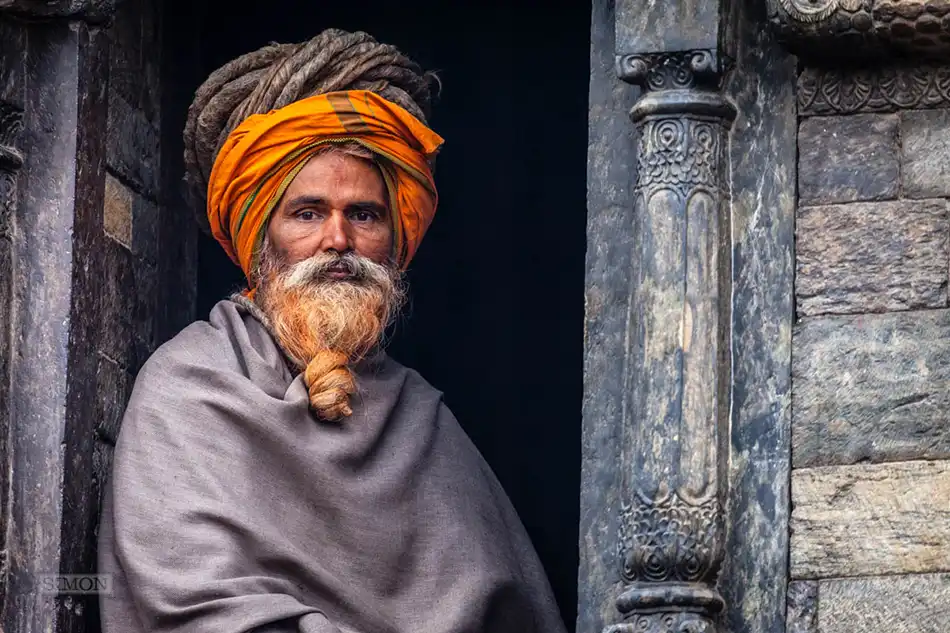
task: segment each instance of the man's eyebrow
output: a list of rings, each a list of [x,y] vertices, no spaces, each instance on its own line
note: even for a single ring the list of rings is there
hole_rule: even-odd
[[[310,195],[306,194],[302,194],[288,200],[286,204],[288,206],[317,206],[326,205],[327,201],[323,198],[319,196]]]
[[[356,210],[371,211],[379,213],[384,213],[388,211],[387,205],[374,201],[359,201],[348,204],[346,208],[350,210]]]
[[[312,207],[329,206],[327,200],[320,196],[306,194],[302,194],[286,201],[284,209],[294,209],[302,207]],[[346,205],[346,209],[352,211],[361,211],[372,212],[381,215],[388,213],[388,207],[384,204],[376,201],[368,200],[366,201],[358,201],[352,202]]]

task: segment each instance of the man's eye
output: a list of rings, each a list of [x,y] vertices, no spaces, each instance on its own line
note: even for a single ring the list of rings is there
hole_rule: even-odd
[[[376,217],[373,213],[366,211],[355,211],[353,215],[354,219],[359,222],[367,222],[372,220]]]
[[[316,213],[311,210],[302,210],[297,213],[297,217],[305,221],[313,221],[316,217]]]

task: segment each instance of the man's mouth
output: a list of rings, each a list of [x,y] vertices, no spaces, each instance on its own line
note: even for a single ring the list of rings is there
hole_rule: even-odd
[[[326,268],[326,276],[331,279],[347,279],[353,276],[353,274],[345,264],[341,263],[337,263]]]

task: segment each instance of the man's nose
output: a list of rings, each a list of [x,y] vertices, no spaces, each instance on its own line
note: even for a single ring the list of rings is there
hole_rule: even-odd
[[[323,224],[323,234],[321,242],[321,251],[326,252],[332,250],[342,253],[352,249],[352,245],[349,233],[348,222],[342,213],[333,212]]]

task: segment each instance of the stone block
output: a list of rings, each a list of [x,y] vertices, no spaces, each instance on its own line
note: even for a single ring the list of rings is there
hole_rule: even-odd
[[[141,107],[143,88],[143,62],[142,19],[143,4],[142,0],[124,0],[117,5],[113,21],[108,31],[110,42],[110,69],[109,88],[134,107]]]
[[[158,130],[150,123],[142,111],[132,106],[123,98],[114,91],[109,91],[107,160],[109,168],[140,193],[154,200],[158,198],[160,158]]]
[[[124,412],[134,384],[134,376],[123,366],[100,352],[98,356],[97,381],[98,416],[96,433],[100,440],[115,445]]]
[[[157,262],[159,245],[159,207],[153,200],[133,192],[132,215],[132,252],[139,258],[153,264]]]
[[[819,581],[796,581],[789,583],[787,603],[786,633],[817,633],[818,589]]]
[[[823,580],[819,582],[818,632],[826,633],[853,631],[863,633],[945,633],[950,625],[950,574],[924,574],[916,575]]]
[[[791,493],[792,498],[790,566],[792,579],[805,579],[936,572],[950,571],[950,461],[915,461],[884,464],[869,464],[798,469],[792,470]]]
[[[104,277],[101,282],[99,302],[102,333],[99,348],[103,354],[127,367],[133,365],[133,309],[135,301],[134,290],[134,257],[125,247],[112,240],[102,240],[102,252]]]
[[[102,441],[97,441],[93,447],[91,493],[92,503],[96,505],[91,510],[91,514],[98,517],[100,515],[103,501],[110,477],[114,453],[114,446]],[[87,535],[93,543],[98,535],[99,522],[95,521],[92,535]]]
[[[862,313],[943,307],[947,306],[948,263],[950,255],[950,217],[946,200],[903,200],[799,208],[796,229],[797,273],[795,286],[798,315],[805,316],[833,313]]]
[[[897,115],[862,114],[846,116],[812,117],[802,121],[799,128],[799,203],[810,205],[860,201],[893,199],[898,197],[900,178],[898,120]]]
[[[129,370],[136,374],[140,368],[157,347],[156,322],[161,311],[158,296],[158,265],[145,259],[137,259],[134,264],[133,279],[133,286],[128,290],[134,297],[132,310],[133,336]]]
[[[901,119],[903,186],[905,196],[912,198],[950,197],[950,110],[939,109],[927,111],[910,111],[901,113]]]
[[[950,458],[950,426],[947,422],[947,413],[950,409],[950,310],[932,310],[877,315],[804,319],[795,329],[793,341],[792,454],[794,467],[924,459]]]
[[[143,91],[142,110],[148,120],[158,127],[159,123],[160,104],[161,96],[162,32],[162,15],[165,3],[148,1],[143,3],[142,12],[142,46],[144,52],[142,62],[143,71],[142,82]],[[174,16],[175,20],[188,19],[181,17],[181,12],[176,12]]]
[[[132,242],[132,214],[133,192],[109,173],[105,179],[105,190],[103,212],[103,227],[106,234],[127,248],[131,248]]]

